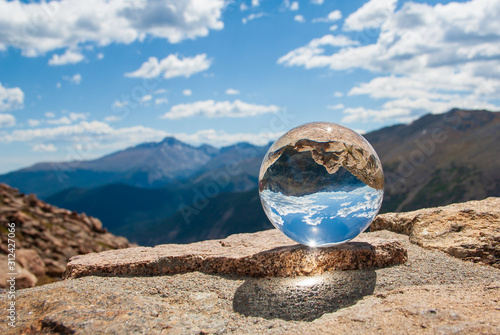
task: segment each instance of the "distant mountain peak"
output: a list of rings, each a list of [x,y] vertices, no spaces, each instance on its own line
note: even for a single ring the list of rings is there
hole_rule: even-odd
[[[170,137],[165,137],[160,143],[160,144],[173,145],[178,144],[187,145],[189,145],[185,143],[180,141],[174,137],[172,136],[168,136]]]

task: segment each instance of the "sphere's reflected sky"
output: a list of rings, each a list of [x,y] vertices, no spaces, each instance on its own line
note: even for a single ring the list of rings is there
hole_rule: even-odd
[[[331,123],[312,123],[295,128],[280,138],[269,150],[262,163],[259,182],[259,188],[262,204],[267,216],[275,227],[297,242],[314,247],[335,245],[351,240],[366,229],[379,211],[383,196],[383,174],[380,162],[374,150],[364,138],[350,129]]]
[[[366,229],[378,212],[383,199],[383,191],[374,189],[365,185],[349,191],[323,192],[298,197],[285,195],[267,190],[260,193],[264,209],[267,215],[276,224],[282,227],[282,231],[288,236],[299,243],[311,246],[319,246],[331,244],[331,241],[346,241],[352,239]]]

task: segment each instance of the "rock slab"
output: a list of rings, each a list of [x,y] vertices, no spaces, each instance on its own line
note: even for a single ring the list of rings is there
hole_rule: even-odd
[[[222,240],[211,240],[184,245],[169,244],[152,247],[139,247],[120,250],[114,250],[72,257],[68,262],[64,278],[75,278],[94,275],[103,276],[152,276],[199,271],[206,273],[233,274],[257,277],[288,277],[304,275],[314,275],[333,270],[349,270],[384,267],[404,263],[407,259],[406,249],[398,241],[381,239],[363,233],[352,241],[338,246],[326,248],[311,248],[297,244],[275,229],[255,233],[234,235]]]
[[[107,277],[91,276],[68,280],[19,291],[16,300],[17,319],[15,328],[9,327],[6,322],[0,322],[0,334],[210,334],[349,334],[500,334],[500,269],[464,261],[439,251],[425,249],[409,241],[407,236],[386,231],[364,234],[379,238],[399,241],[408,250],[408,260],[404,265],[373,269],[342,271],[331,271],[317,276],[297,277],[269,277],[263,278],[229,275],[214,275],[197,272],[151,277]],[[9,301],[6,294],[0,294],[0,311],[7,311]]]
[[[402,213],[390,213],[378,215],[371,225],[371,231],[386,230],[409,235],[410,241],[424,248],[440,250],[460,259],[486,264],[500,269],[500,198],[491,197],[480,201],[472,201],[433,208],[427,208],[415,211]]]

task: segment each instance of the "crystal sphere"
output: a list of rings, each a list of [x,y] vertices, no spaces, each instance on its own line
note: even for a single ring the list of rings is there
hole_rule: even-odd
[[[267,216],[274,226],[296,242],[313,247],[325,247],[344,243],[354,238],[367,228],[380,210],[383,197],[384,177],[381,163],[373,147],[360,135],[351,129],[333,123],[317,122],[302,125],[291,130],[278,139],[269,149],[262,162],[259,175],[259,193],[262,205]]]

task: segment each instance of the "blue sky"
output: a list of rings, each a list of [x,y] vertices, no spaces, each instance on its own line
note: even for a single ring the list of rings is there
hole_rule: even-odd
[[[195,0],[64,0],[48,2],[0,0],[0,174],[39,162],[90,159],[146,141],[158,141],[169,135],[194,145],[208,143],[218,147],[242,141],[264,144],[299,124],[315,121],[331,121],[364,132],[396,123],[409,122],[426,113],[442,113],[453,107],[500,110],[500,1],[476,0],[464,2],[380,0],[361,1]]]

